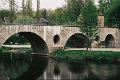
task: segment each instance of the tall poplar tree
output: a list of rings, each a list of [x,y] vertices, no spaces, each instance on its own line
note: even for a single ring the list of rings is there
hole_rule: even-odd
[[[26,3],[26,11],[27,15],[32,17],[32,0],[27,0]]]
[[[22,12],[24,16],[25,14],[25,0],[22,0],[22,10],[23,8]]]
[[[9,3],[11,14],[10,18],[13,19],[15,14],[15,0],[9,0]]]
[[[36,16],[37,20],[39,20],[40,16],[40,0],[37,0],[37,5]]]

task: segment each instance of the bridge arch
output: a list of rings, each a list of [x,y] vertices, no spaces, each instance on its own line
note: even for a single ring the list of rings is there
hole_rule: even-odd
[[[70,47],[79,48],[83,48],[87,46],[87,43],[88,39],[84,34],[80,33],[76,33],[74,34],[67,38],[69,39],[66,40],[65,47]]]
[[[60,39],[59,35],[55,35],[53,39],[55,45],[56,44],[60,42]]]
[[[115,47],[115,39],[113,35],[112,34],[108,34],[105,39],[105,46],[106,48],[110,48]]]
[[[38,33],[30,32],[19,32],[16,34],[19,34],[23,36],[30,42],[32,51],[37,54],[48,54],[49,52],[49,48],[48,50],[47,44],[42,37],[37,34]],[[3,43],[9,38],[15,34],[17,33],[13,33],[8,35],[7,35],[4,40]]]

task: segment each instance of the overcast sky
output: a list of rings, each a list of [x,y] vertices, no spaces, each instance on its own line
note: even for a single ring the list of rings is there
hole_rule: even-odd
[[[66,4],[64,0],[40,0],[40,8],[52,9],[53,10],[57,8],[57,7],[61,7]],[[0,9],[8,9],[9,5],[10,4],[5,4],[8,3],[4,1],[6,0],[0,0]],[[32,5],[34,10],[36,10],[36,1],[38,0],[32,0]],[[22,2],[22,0],[14,0],[18,3],[15,4],[18,4],[21,8]],[[95,0],[95,2],[96,4],[98,0]]]
[[[48,9],[52,8],[50,9],[57,9],[55,8],[60,7],[65,4],[65,1],[63,0],[40,0],[40,8],[44,8]],[[6,4],[5,0],[0,0],[0,7],[1,9],[8,8],[8,5],[10,4]],[[36,1],[38,0],[32,0],[33,9],[36,10]],[[17,3],[20,7],[22,4],[22,0],[16,0]],[[2,1],[3,1],[3,2],[2,3]]]

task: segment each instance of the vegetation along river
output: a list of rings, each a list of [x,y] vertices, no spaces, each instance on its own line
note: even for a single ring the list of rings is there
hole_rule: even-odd
[[[116,80],[120,79],[120,75],[119,77],[120,71],[120,64],[117,62],[105,62],[107,61],[101,62],[97,62],[99,61],[94,62],[90,61],[74,60],[54,60],[50,58],[47,56],[41,56],[28,54],[18,53],[11,53],[1,52],[0,57],[0,80],[41,80],[42,79],[46,80],[50,79],[55,80],[61,80],[66,79],[73,80]]]

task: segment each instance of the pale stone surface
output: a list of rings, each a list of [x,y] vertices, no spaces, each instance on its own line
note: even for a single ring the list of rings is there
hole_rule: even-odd
[[[0,47],[3,45],[6,40],[16,33],[22,33],[20,32],[24,33],[23,32],[27,33],[28,39],[36,41],[38,37],[41,37],[44,41],[46,44],[48,48],[49,52],[53,52],[52,51],[54,47],[54,46],[56,47],[60,47],[60,48],[65,46],[66,42],[72,35],[76,33],[80,33],[79,30],[79,28],[72,26],[63,26],[65,27],[59,26],[43,26],[27,25],[0,25]],[[55,35],[57,35],[61,38],[60,39],[59,43],[55,44],[54,45],[54,41],[53,39]],[[30,35],[33,34],[34,34],[38,36],[37,38],[33,36]],[[38,45],[38,47],[40,46],[36,43],[30,42],[34,45]],[[59,45],[59,46],[55,46],[57,45]]]
[[[64,47],[67,41],[70,37],[76,33],[78,33],[82,34],[79,29],[78,27],[72,26],[43,26],[27,25],[0,25],[0,46],[2,46],[6,40],[16,33],[22,33],[20,32],[24,33],[23,32],[27,33],[26,38],[27,36],[29,40],[30,38],[30,40],[33,45],[38,45],[39,48],[40,46],[36,43],[37,44],[33,43],[32,42],[32,40],[36,41],[38,38],[39,36],[42,40],[43,39],[47,46],[50,53],[52,52],[54,47],[59,47],[57,48],[61,47],[60,48]],[[102,27],[102,29],[100,26],[99,31],[99,33],[98,34],[100,38],[100,41],[105,41],[107,35],[110,34],[114,37],[115,43],[114,47],[115,46],[116,47],[120,47],[120,33],[119,29],[115,28]],[[57,35],[61,38],[60,39],[59,43],[57,43],[55,44],[53,40],[53,39],[55,35]],[[36,37],[32,36],[31,37],[31,33],[35,33],[33,34],[38,35]],[[96,45],[95,45],[96,47],[98,46]]]
[[[99,41],[95,41],[91,44],[92,48],[99,48],[100,46],[100,42]]]

